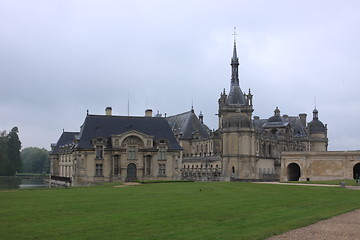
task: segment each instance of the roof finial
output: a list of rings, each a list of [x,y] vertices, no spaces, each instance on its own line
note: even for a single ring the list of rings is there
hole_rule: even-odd
[[[130,115],[130,102],[129,97],[129,93],[128,91],[127,102],[127,106],[128,118]]]
[[[193,103],[193,96],[192,98],[191,111],[192,112],[194,112]]]
[[[234,37],[234,43],[236,43],[236,35],[237,35],[236,31],[236,27],[234,27],[234,33],[232,34]]]

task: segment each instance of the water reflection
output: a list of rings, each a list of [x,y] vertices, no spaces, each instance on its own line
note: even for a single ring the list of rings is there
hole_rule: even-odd
[[[47,188],[49,187],[48,183],[43,180],[45,179],[33,179],[17,177],[0,177],[0,189],[15,189],[34,188]]]

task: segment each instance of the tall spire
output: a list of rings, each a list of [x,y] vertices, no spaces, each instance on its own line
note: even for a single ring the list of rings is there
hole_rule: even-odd
[[[236,28],[234,28],[234,42],[233,55],[231,59],[231,64],[232,72],[231,79],[230,92],[227,101],[230,104],[239,104],[244,105],[245,103],[245,98],[239,84],[239,73],[238,75],[239,60],[237,56],[236,43]]]
[[[234,27],[234,42],[233,55],[231,61],[232,70],[231,85],[233,85],[234,84],[239,86],[239,79],[238,72],[239,60],[237,56],[236,43],[236,35],[237,35],[236,31],[236,27]]]

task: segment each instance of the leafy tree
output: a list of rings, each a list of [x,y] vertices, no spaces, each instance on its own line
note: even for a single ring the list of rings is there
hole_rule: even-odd
[[[0,175],[5,176],[3,175],[8,175],[8,170],[9,160],[7,152],[8,147],[7,146],[7,135],[5,131],[4,131],[0,133]]]
[[[32,147],[28,147],[30,148],[26,148],[21,151],[21,156],[23,168],[23,172],[30,173],[49,173],[50,169],[49,157],[49,153],[46,149],[42,148]]]
[[[19,128],[16,127],[12,128],[7,137],[7,141],[8,147],[7,151],[8,153],[8,157],[10,161],[10,165],[9,166],[8,171],[10,175],[14,175],[16,172],[20,172],[22,168],[22,164],[20,155],[21,143],[18,136],[18,129]]]
[[[2,131],[0,134],[0,175],[9,176],[15,175],[16,171],[21,171],[21,160],[20,155],[21,143],[18,136],[18,128],[14,127],[7,135],[6,131]]]

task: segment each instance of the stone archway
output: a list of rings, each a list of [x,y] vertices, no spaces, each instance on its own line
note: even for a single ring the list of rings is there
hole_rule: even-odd
[[[137,180],[137,168],[135,164],[134,163],[130,163],[129,165],[128,163],[127,169],[127,173],[126,182],[131,182]]]
[[[300,175],[301,177],[301,172],[300,167],[299,165],[295,163],[292,163],[288,165],[287,170],[287,180],[290,181],[299,181]]]
[[[354,165],[353,170],[353,179],[357,179],[357,177],[360,178],[360,163],[358,163]],[[358,173],[358,177],[357,175]]]

